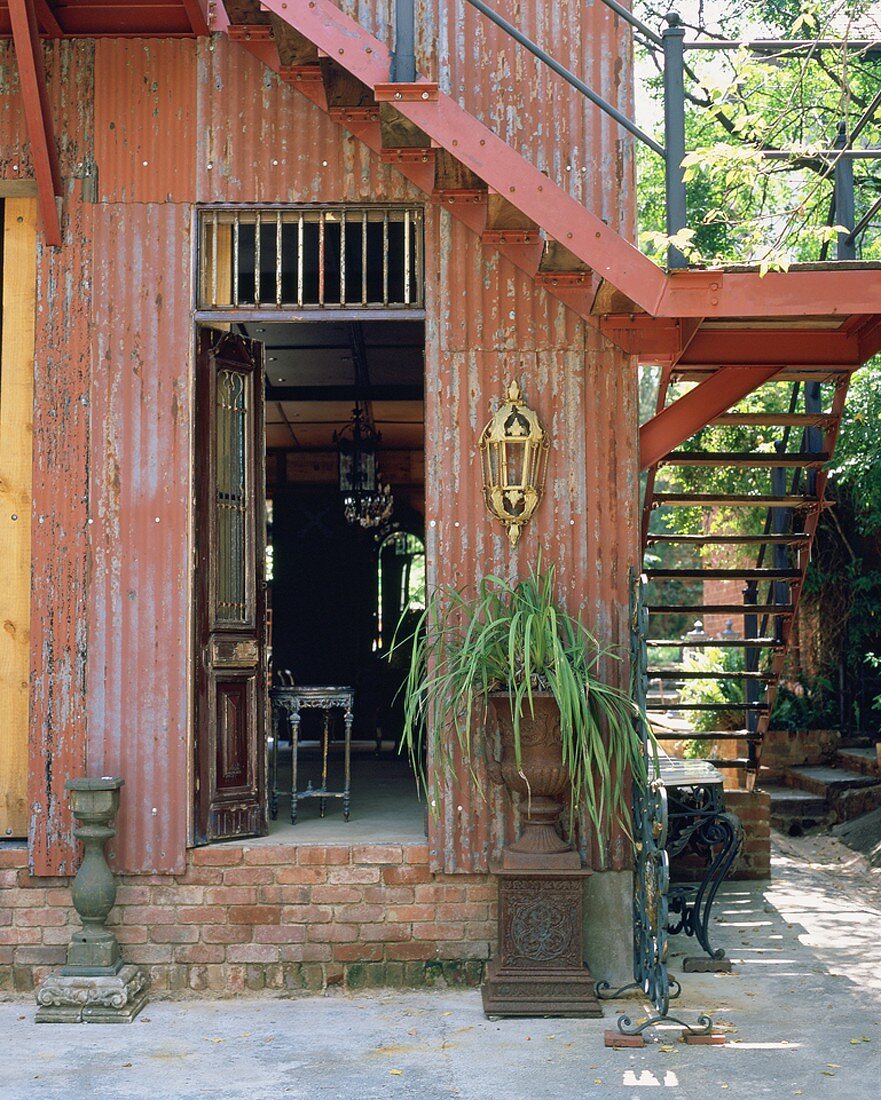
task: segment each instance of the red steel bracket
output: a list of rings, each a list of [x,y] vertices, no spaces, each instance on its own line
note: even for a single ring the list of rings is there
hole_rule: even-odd
[[[390,102],[438,101],[438,87],[436,83],[425,82],[405,83],[382,83],[374,86],[374,95],[377,102]]]
[[[62,194],[59,160],[55,141],[44,68],[42,47],[38,31],[34,0],[9,0],[9,9],[18,68],[25,116],[36,180],[41,221],[47,242],[51,245],[60,246],[62,241],[57,198]]]

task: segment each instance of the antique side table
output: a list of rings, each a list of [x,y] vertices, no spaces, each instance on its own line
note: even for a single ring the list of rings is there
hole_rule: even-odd
[[[351,742],[354,713],[354,689],[346,686],[278,686],[270,689],[273,739],[271,765],[270,814],[273,819],[277,818],[279,789],[278,784],[278,750],[280,719],[282,713],[287,716],[291,732],[292,752],[291,785],[291,823],[296,824],[298,800],[315,797],[320,798],[320,816],[324,818],[326,798],[342,798],[344,820],[348,822],[350,811]],[[297,791],[297,758],[301,710],[309,708],[323,711],[322,768],[320,787],[314,789],[310,780],[305,790]],[[330,738],[331,712],[335,709],[342,709],[345,729],[344,752],[344,785],[341,791],[327,790],[328,757]]]

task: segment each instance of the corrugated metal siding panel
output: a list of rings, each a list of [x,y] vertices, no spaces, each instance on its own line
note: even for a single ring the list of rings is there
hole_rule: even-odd
[[[514,576],[523,573],[542,547],[546,562],[557,562],[561,593],[570,609],[582,608],[601,639],[627,646],[628,565],[637,560],[637,423],[635,367],[630,359],[606,343],[568,311],[556,308],[531,281],[502,261],[487,263],[476,238],[442,212],[428,217],[429,260],[426,371],[426,511],[428,548],[434,583],[472,584],[487,571]],[[538,410],[553,439],[545,500],[514,551],[510,548],[501,526],[486,514],[476,456],[476,439],[512,375],[522,380],[528,401]],[[482,777],[487,803],[474,790],[464,766],[445,792],[439,820],[432,825],[430,842],[434,867],[450,871],[483,871],[513,832],[505,798]],[[609,845],[608,866],[619,867],[627,863],[627,846],[618,834]],[[613,662],[607,675],[619,683],[627,668]],[[598,867],[597,855],[586,841],[585,856]],[[448,294],[454,276],[465,293]],[[439,279],[432,278],[432,256],[437,257]]]
[[[563,188],[620,231],[632,235],[634,203],[632,139],[564,81],[463,0],[424,0],[427,24],[437,27],[437,79],[445,90]],[[495,9],[625,113],[632,112],[632,74],[628,28],[600,3],[581,0],[498,0]],[[423,38],[422,50],[430,54],[431,40]]]
[[[46,43],[44,53],[49,99],[58,147],[61,172],[63,177],[81,177],[90,170],[93,148],[93,103],[94,41],[54,40]],[[29,140],[20,100],[18,72],[11,40],[0,41],[0,179],[28,179],[33,177]]]
[[[92,446],[90,463],[92,580],[89,616],[88,706],[89,710],[88,766],[93,774],[119,774],[125,778],[116,851],[118,865],[129,871],[183,871],[187,835],[190,632],[189,622],[190,392],[192,331],[190,320],[191,207],[172,204],[107,204],[96,207],[94,235],[95,264],[93,302]]]
[[[29,800],[32,809],[30,837],[32,867],[37,874],[71,873],[75,851],[64,783],[68,778],[85,774],[86,762],[88,605],[90,574],[88,549],[90,324],[92,289],[92,217],[95,208],[74,202],[69,185],[61,250],[38,244],[37,325],[36,329],[32,551],[31,646],[32,674]]]
[[[225,38],[198,42],[198,102],[196,167],[197,177],[196,194],[199,202],[422,201],[424,197],[393,168],[381,164],[380,159],[296,90],[283,82],[254,57]]]
[[[95,157],[98,167],[99,195],[104,202],[191,202],[194,194],[195,162],[196,88],[196,41],[159,39],[101,39],[95,45]]]

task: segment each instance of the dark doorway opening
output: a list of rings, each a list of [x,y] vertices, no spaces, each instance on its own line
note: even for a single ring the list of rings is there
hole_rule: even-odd
[[[397,747],[401,729],[400,699],[395,699],[404,675],[404,662],[386,659],[391,639],[402,612],[416,616],[425,599],[424,512],[424,323],[392,320],[239,324],[236,331],[263,344],[266,376],[267,605],[269,610],[270,685],[349,685],[355,690],[351,759],[351,820],[343,822],[341,803],[328,799],[321,819],[319,798],[298,800],[296,825],[291,825],[286,795],[279,797],[278,816],[269,826],[273,840],[338,843],[422,838],[425,815],[417,800],[415,781]],[[391,514],[372,525],[346,513],[346,493],[342,490],[338,439],[346,438],[355,410],[376,440],[374,459],[379,487],[388,485],[393,504]],[[323,765],[323,712],[302,710],[299,737],[297,789],[321,786]],[[344,762],[342,714],[332,716],[327,789],[340,789]],[[279,721],[279,788],[290,790],[291,732],[285,719]]]

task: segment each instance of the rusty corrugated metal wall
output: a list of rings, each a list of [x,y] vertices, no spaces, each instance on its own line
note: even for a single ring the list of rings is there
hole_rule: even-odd
[[[182,868],[186,841],[191,729],[189,589],[192,347],[191,229],[196,201],[422,201],[421,193],[248,55],[223,38],[201,42],[109,40],[49,47],[56,125],[66,128],[64,174],[88,179],[67,184],[64,250],[41,253],[36,368],[40,400],[35,420],[34,755],[31,788],[34,866],[43,873],[67,869],[72,850],[62,781],[70,774],[118,772],[125,776],[116,865],[135,872]],[[635,377],[631,364],[446,214],[429,206],[426,215],[428,535],[439,578],[473,579],[479,569],[514,570],[542,545],[557,560],[570,603],[584,605],[601,634],[624,640],[627,564],[636,557]],[[442,16],[440,0],[426,6],[426,27],[440,38],[438,73],[476,114],[484,113],[576,194],[587,196],[614,223],[631,224],[632,207],[627,146],[583,107],[562,107],[559,92],[514,61],[508,77],[493,28],[463,36],[459,0]],[[517,373],[555,439],[546,500],[516,554],[485,515],[473,466],[474,440],[511,372]],[[449,796],[431,841],[436,864],[467,871],[484,866],[510,826],[500,798],[482,807],[463,782]],[[520,8],[524,28],[589,75],[601,68],[606,93],[613,97],[620,78],[604,17],[572,0],[530,23],[530,10]],[[0,62],[0,113],[17,121],[3,133],[0,169],[10,179],[27,163],[8,60]],[[389,4],[349,4],[376,33],[385,33]]]

